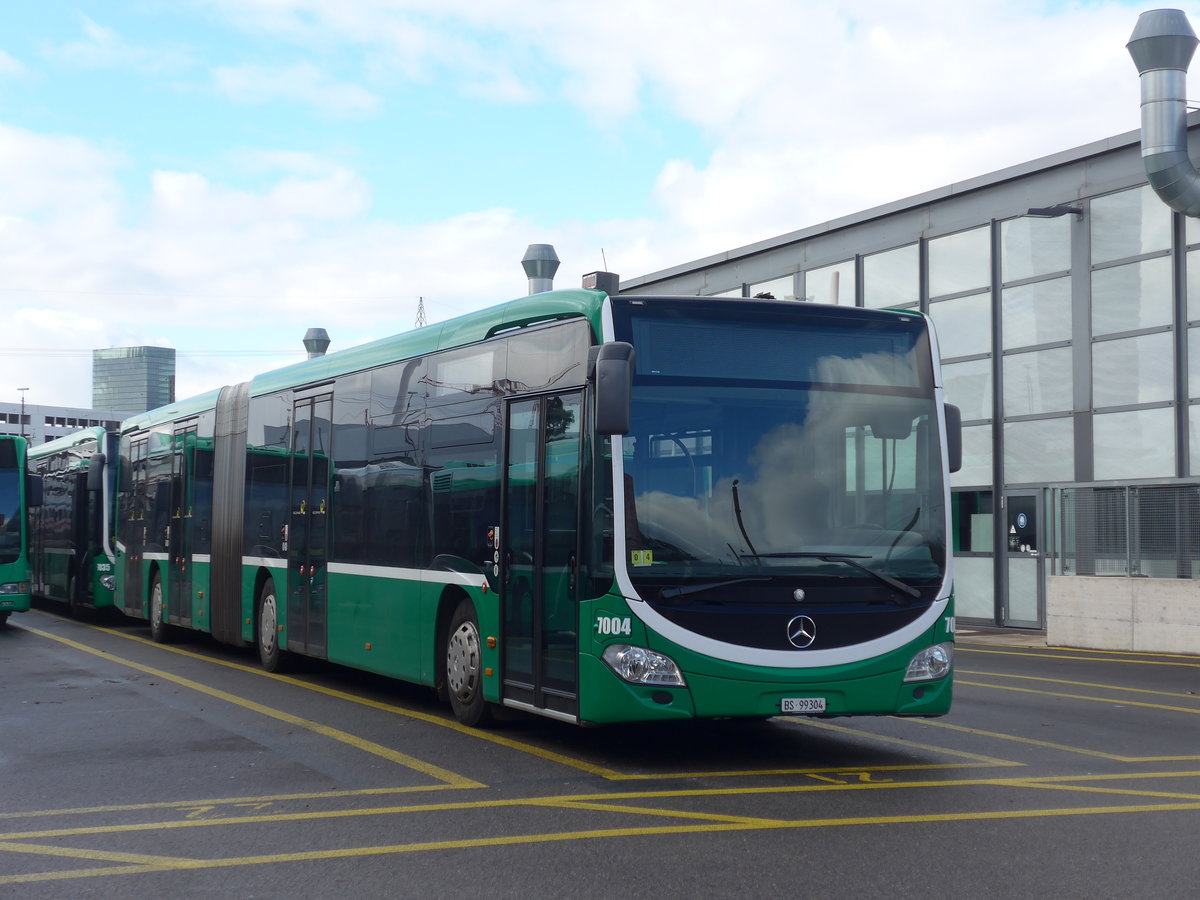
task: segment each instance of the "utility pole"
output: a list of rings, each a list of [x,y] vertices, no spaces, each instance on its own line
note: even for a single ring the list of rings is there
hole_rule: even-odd
[[[423,300],[423,296],[420,296],[416,316],[415,327],[419,328],[424,327],[428,324]]]
[[[25,393],[30,389],[27,387],[19,387],[18,390],[20,392],[21,400],[20,422],[21,428],[20,434],[23,438],[26,437],[26,425],[25,406],[26,402],[25,397]]]

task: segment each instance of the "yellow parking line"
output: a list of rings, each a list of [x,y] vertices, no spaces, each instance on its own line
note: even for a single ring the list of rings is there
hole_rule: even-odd
[[[457,788],[480,788],[486,785],[382,745],[314,721],[302,718],[174,674],[92,648],[86,645],[39,629],[22,626],[30,632],[81,651],[151,675],[254,712],[310,731],[387,760]]]
[[[907,739],[884,736],[818,720],[799,717],[782,719],[785,723],[816,729],[851,735],[868,740],[885,743],[897,744],[907,748],[920,749],[961,757],[992,766],[1018,767],[1026,764],[1019,762],[999,759],[994,757],[933,745],[917,743]],[[914,720],[923,723],[929,720]]]
[[[397,705],[373,700],[289,676],[267,672],[263,669],[193,652],[177,647],[155,643],[144,638],[112,629],[75,622],[95,631],[143,644],[158,650],[170,652],[192,659],[284,683],[335,698],[451,730],[490,743],[603,778],[620,778],[622,774],[614,770],[496,734],[467,726],[447,717],[429,714]]]
[[[978,687],[1013,692],[1110,704],[1189,714],[1200,715],[1200,708],[1191,708],[1165,705],[1125,699],[1117,699],[1110,697],[1100,697],[1032,689],[1006,685],[999,685],[967,681],[956,679],[955,685]]]
[[[1200,696],[1195,694],[1177,691],[1160,691],[1129,687],[1120,685],[1074,681],[1070,680],[1019,674],[957,669],[955,674],[999,678],[1005,678],[1089,688],[1141,694],[1152,696],[1164,696],[1182,699],[1194,699],[1200,704]]]
[[[1134,665],[1161,666],[1170,666],[1200,669],[1200,663],[1194,655],[1145,654],[1148,658],[1139,658],[1132,652],[1126,654],[1132,658],[1058,655],[1062,653],[1093,653],[1098,651],[1072,650],[1068,648],[1049,648],[1056,652],[1043,652],[983,649],[979,646],[967,646],[956,644],[955,653],[1016,656],[1024,658],[1039,658],[1078,661],[1107,662]]]
[[[523,846],[544,843],[667,835],[699,835],[742,831],[992,821],[1102,815],[1138,814],[1200,810],[1200,803],[1163,803],[1123,806],[1006,810],[988,810],[952,813],[810,819],[775,822],[771,821],[729,822],[616,828],[483,837],[308,851],[219,859],[194,860],[186,865],[187,869],[210,869],[356,858],[407,853],[490,847]],[[46,881],[177,869],[178,863],[159,867],[141,866],[119,869],[85,869],[0,877],[0,885],[42,882]]]
[[[141,866],[152,866],[158,868],[187,868],[194,865],[194,860],[178,857],[171,857],[143,854],[33,844],[5,841],[0,843],[0,851],[91,860],[130,863]]]
[[[1180,762],[1200,760],[1200,755],[1163,756],[1157,757],[1131,757],[1020,736],[967,727],[930,719],[910,720],[922,726],[946,729],[979,736],[998,739],[1076,754],[1096,757],[1119,762],[1139,763],[1154,762]]]

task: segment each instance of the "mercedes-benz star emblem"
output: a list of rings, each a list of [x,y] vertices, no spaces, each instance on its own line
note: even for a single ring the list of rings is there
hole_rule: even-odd
[[[791,619],[787,626],[787,636],[790,643],[800,649],[809,647],[815,641],[816,628],[814,620],[807,616],[798,616]]]

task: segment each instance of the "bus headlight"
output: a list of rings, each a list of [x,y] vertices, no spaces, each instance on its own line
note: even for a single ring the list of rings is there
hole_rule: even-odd
[[[634,684],[673,686],[684,687],[686,683],[676,663],[667,656],[644,648],[622,644],[612,644],[605,648],[602,659],[621,679]]]
[[[0,584],[0,595],[9,594],[24,594],[30,591],[30,582],[15,582],[13,583],[6,583]]]
[[[100,575],[99,582],[102,587],[107,590],[115,590],[115,582],[116,584],[115,576],[111,574]]]
[[[953,643],[948,642],[931,646],[920,651],[912,658],[905,673],[904,682],[926,681],[941,678],[951,672],[953,656]]]

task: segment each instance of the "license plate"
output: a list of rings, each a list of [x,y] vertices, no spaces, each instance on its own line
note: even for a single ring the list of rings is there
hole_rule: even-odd
[[[781,713],[786,714],[800,714],[823,713],[826,709],[826,701],[824,697],[803,697],[799,698],[782,698],[781,703]]]

